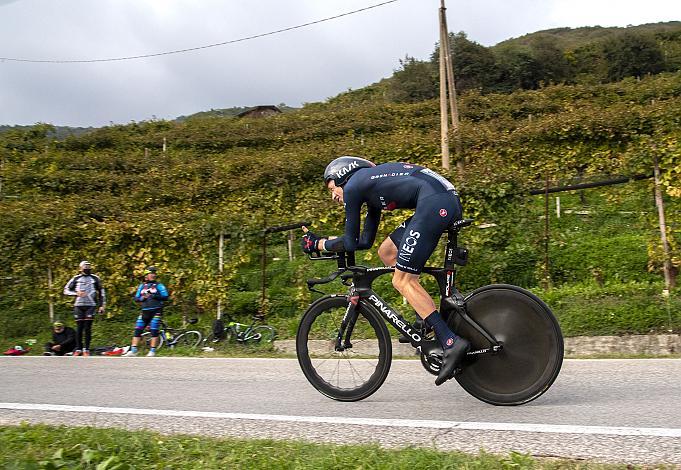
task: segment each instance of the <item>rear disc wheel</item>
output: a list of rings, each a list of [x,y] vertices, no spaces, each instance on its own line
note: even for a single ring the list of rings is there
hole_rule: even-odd
[[[562,333],[555,317],[547,305],[531,293],[519,287],[507,285],[489,285],[476,290],[465,299],[467,312],[474,320],[504,346],[497,354],[486,353],[467,357],[462,365],[463,371],[454,377],[468,393],[481,400],[495,405],[520,405],[533,400],[542,395],[554,382],[561,368],[564,350]],[[488,341],[470,325],[457,315],[454,320],[453,329],[459,335],[471,341],[471,351],[492,347]]]

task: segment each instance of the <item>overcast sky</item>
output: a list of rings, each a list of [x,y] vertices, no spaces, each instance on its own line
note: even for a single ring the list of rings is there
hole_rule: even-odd
[[[0,124],[32,124],[38,122],[75,126],[95,126],[153,119],[169,119],[210,109],[284,103],[291,106],[324,100],[341,92],[366,86],[392,74],[406,54],[424,60],[433,50],[438,37],[437,17],[440,0],[399,0],[374,9],[282,33],[198,51],[133,60],[92,63],[31,63],[0,60]],[[378,4],[383,0],[0,0],[0,57],[42,60],[91,60],[151,54],[224,42],[295,26]],[[449,31],[465,31],[470,39],[489,47],[503,40],[548,28],[590,26],[622,26],[681,19],[681,0],[447,0]]]

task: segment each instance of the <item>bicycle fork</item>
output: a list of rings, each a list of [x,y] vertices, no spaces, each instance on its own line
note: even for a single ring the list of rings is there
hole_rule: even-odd
[[[360,297],[357,293],[351,292],[348,298],[348,305],[340,326],[335,346],[335,351],[340,352],[352,348],[352,344],[350,341],[351,336],[358,317],[357,307]]]

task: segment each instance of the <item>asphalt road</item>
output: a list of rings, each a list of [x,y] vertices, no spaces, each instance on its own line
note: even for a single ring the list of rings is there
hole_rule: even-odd
[[[494,453],[516,451],[535,455],[620,463],[681,465],[681,359],[618,360],[566,360],[560,375],[550,390],[532,403],[516,407],[497,407],[480,402],[463,391],[454,380],[438,388],[417,361],[394,361],[388,380],[378,392],[362,402],[340,403],[322,396],[307,383],[295,360],[277,359],[140,358],[110,358],[0,357],[0,424],[17,424],[21,421],[156,429],[160,431],[225,436],[304,440],[337,443],[377,443],[386,447],[419,446],[476,453],[482,449]]]

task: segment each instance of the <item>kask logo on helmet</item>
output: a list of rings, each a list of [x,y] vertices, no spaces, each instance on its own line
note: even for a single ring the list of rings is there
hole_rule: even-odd
[[[336,173],[336,178],[340,178],[342,177],[354,169],[359,167],[359,163],[356,161],[352,161],[349,165],[342,168]]]

